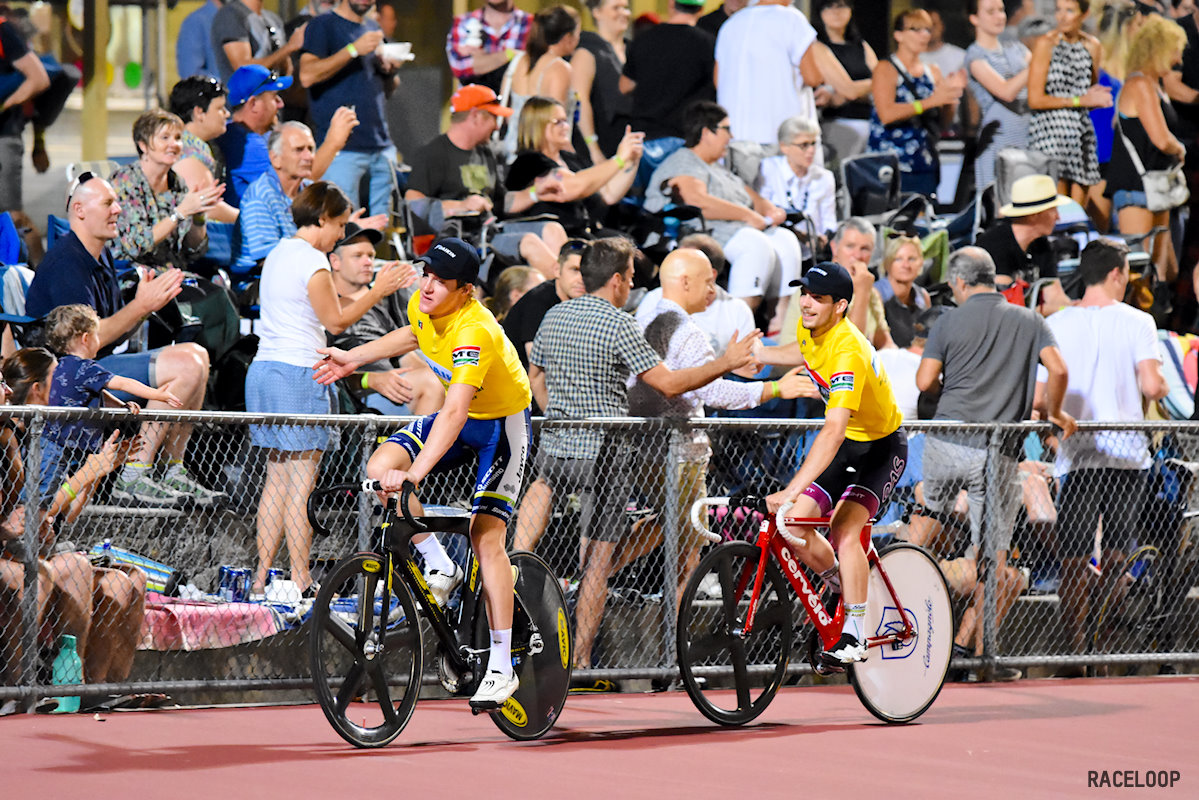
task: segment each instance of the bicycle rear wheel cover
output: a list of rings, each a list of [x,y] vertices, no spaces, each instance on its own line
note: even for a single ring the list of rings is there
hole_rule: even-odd
[[[915,626],[915,637],[899,645],[885,645],[870,648],[868,660],[850,667],[850,680],[860,700],[872,714],[883,721],[901,723],[915,720],[932,704],[942,687],[952,654],[954,623],[949,590],[936,561],[924,549],[909,543],[897,543],[882,551],[881,561],[898,597],[904,606],[903,613]],[[881,636],[902,629],[903,620],[877,568],[871,568],[865,629],[867,636]]]
[[[387,557],[372,553],[359,553],[342,560],[323,581],[310,617],[310,665],[317,699],[328,721],[343,739],[358,747],[379,747],[392,742],[408,723],[420,693],[423,656],[420,627],[415,602],[399,575],[393,573],[391,601],[385,625],[380,625],[385,587]]]
[[[512,639],[514,668],[519,679],[519,686],[513,696],[496,711],[490,713],[491,719],[503,733],[515,740],[530,740],[542,737],[552,728],[564,706],[569,690],[573,661],[572,638],[565,599],[559,582],[547,564],[531,552],[519,551],[510,554],[511,563],[516,570]],[[477,648],[487,647],[489,634],[486,623],[485,604],[480,603],[479,624],[476,629]],[[539,645],[534,639],[534,633],[541,639]]]
[[[707,718],[721,725],[741,725],[752,721],[767,708],[785,677],[792,639],[792,595],[775,562],[767,562],[751,635],[740,636],[752,596],[753,582],[761,551],[749,542],[734,542],[712,549],[701,561],[684,590],[680,604],[677,637],[677,658],[684,687],[697,709]]]

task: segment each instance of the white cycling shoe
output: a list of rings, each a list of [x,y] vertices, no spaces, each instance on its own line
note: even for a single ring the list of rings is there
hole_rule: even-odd
[[[461,568],[455,563],[453,573],[449,574],[433,569],[427,570],[424,576],[431,593],[439,606],[444,607],[453,591],[463,582],[464,574]]]
[[[474,696],[470,699],[469,704],[474,709],[497,709],[514,694],[519,685],[519,680],[515,674],[507,675],[489,669]]]

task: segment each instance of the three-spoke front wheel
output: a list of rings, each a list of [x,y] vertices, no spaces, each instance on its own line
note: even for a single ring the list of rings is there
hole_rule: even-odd
[[[702,560],[687,585],[680,602],[677,638],[677,657],[684,686],[696,708],[710,720],[723,725],[742,725],[756,718],[765,710],[784,680],[792,639],[792,594],[774,561],[766,562],[762,588],[756,604],[753,631],[747,635],[742,632],[752,597],[754,578],[762,551],[748,542],[732,542],[712,549]]]
[[[358,747],[380,747],[394,740],[409,721],[420,693],[423,656],[419,620],[414,600],[397,573],[387,582],[387,557],[372,553],[358,553],[343,560],[324,579],[313,607],[310,623],[310,666],[318,701],[329,722],[343,739]]]

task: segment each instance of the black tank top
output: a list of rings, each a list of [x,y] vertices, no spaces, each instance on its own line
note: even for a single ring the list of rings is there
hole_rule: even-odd
[[[865,48],[863,42],[846,42],[839,44],[827,44],[830,49],[847,72],[850,79],[854,81],[871,78],[872,73],[867,64]],[[855,100],[838,107],[824,109],[823,113],[826,118],[870,119],[872,106],[868,100]]]
[[[1117,190],[1144,191],[1143,182],[1127,151],[1124,140],[1125,136],[1135,149],[1140,158],[1145,170],[1159,170],[1171,168],[1176,162],[1173,157],[1162,152],[1152,143],[1139,118],[1118,114],[1119,128],[1113,136],[1112,158],[1107,167],[1105,196],[1111,197]],[[1168,127],[1172,133],[1178,130],[1178,117],[1171,103],[1161,99],[1160,104]],[[1120,136],[1121,129],[1124,137]]]

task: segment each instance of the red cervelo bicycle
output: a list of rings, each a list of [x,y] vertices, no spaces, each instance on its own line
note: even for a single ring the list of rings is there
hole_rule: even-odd
[[[781,526],[818,528],[827,534],[828,518],[789,517],[783,512],[765,515],[755,541],[728,541],[708,551],[686,586],[680,602],[677,636],[677,656],[684,687],[697,708],[712,721],[725,725],[742,725],[756,718],[766,709],[786,677],[795,635],[804,635],[804,616],[810,623],[805,654],[816,673],[830,674],[818,659],[821,651],[836,644],[841,634],[844,612],[839,596],[822,597],[811,571],[797,561],[779,531]],[[879,554],[872,543],[870,523],[861,531],[870,569],[866,624],[869,653],[867,661],[848,666],[849,678],[860,701],[879,719],[897,724],[914,720],[930,707],[942,687],[952,654],[953,614],[948,587],[935,559],[922,548],[905,542],[892,543]],[[708,506],[751,506],[765,514],[765,503],[759,498],[704,497],[691,508],[692,525],[713,543],[724,540],[701,523],[701,515]]]

